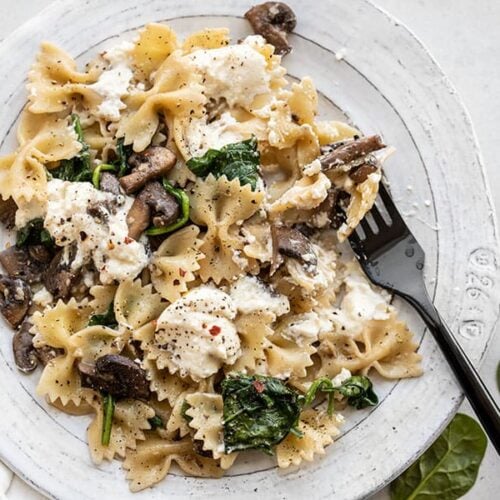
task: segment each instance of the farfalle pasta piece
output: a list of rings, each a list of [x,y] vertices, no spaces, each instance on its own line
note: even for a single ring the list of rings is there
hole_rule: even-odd
[[[151,425],[148,420],[155,416],[155,411],[149,406],[141,401],[128,399],[122,400],[115,403],[115,407],[109,445],[106,446],[101,443],[104,414],[102,400],[101,396],[96,395],[91,404],[92,404],[95,410],[95,416],[87,431],[88,442],[92,459],[94,463],[99,464],[106,460],[112,460],[116,456],[124,458],[127,449],[135,449],[138,441],[144,441],[145,437],[145,431],[151,429]]]
[[[342,423],[343,419],[339,416],[335,415],[331,416],[324,412],[313,409],[306,409],[301,414],[298,426],[303,435],[299,437],[291,433],[276,447],[276,455],[279,468],[286,468],[292,465],[296,466],[300,464],[303,460],[311,462],[316,455],[324,455],[326,446],[330,445],[339,433],[338,426]]]
[[[32,320],[36,334],[33,340],[34,347],[49,346],[56,349],[62,349],[63,353],[48,362],[43,371],[37,387],[37,393],[41,396],[46,396],[51,403],[59,399],[64,406],[71,402],[78,406],[82,400],[80,376],[75,365],[75,349],[71,341],[71,337],[87,325],[90,313],[90,307],[86,304],[81,304],[72,299],[67,305],[60,301],[52,308],[46,309],[42,312],[37,312],[33,315]]]
[[[164,241],[153,255],[150,266],[151,272],[151,279],[154,286],[164,299],[173,302],[179,298],[188,290],[187,284],[193,281],[196,277],[194,273],[200,269],[199,261],[203,259],[204,255],[199,249],[203,243],[198,237],[200,231],[197,226],[191,225],[176,232]]]
[[[190,70],[181,57],[177,50],[169,56],[155,74],[153,87],[145,92],[139,92],[128,97],[127,102],[130,111],[120,122],[116,137],[125,137],[125,144],[133,144],[134,151],[143,151],[150,143],[157,130],[160,121],[159,114],[162,113],[171,118],[176,115],[185,116],[201,116],[206,99],[203,93],[203,86],[199,83],[200,77]]]
[[[333,376],[338,374],[343,367],[355,373],[368,374],[371,369],[375,369],[380,375],[390,379],[416,377],[422,375],[421,356],[416,352],[418,345],[414,343],[412,334],[404,322],[397,320],[394,311],[386,320],[369,320],[365,322],[360,332],[352,336],[346,331],[335,331],[324,334],[318,351],[322,362],[321,375]]]
[[[126,339],[121,332],[112,329],[104,326],[90,326],[83,329],[70,337],[69,343],[72,347],[74,356],[84,361],[92,362],[103,356],[110,354],[119,354],[125,345]]]
[[[176,33],[168,26],[156,23],[149,23],[141,30],[138,38],[131,52],[131,56],[136,73],[136,77],[140,80],[149,80],[152,73],[158,69],[165,60],[178,46]]]
[[[161,313],[165,307],[159,294],[155,293],[151,284],[142,287],[140,279],[136,279],[135,281],[129,280],[122,281],[118,287],[115,296],[114,309],[116,318],[120,326],[132,329],[136,329],[157,318]]]
[[[253,191],[249,185],[241,186],[237,178],[229,182],[225,176],[217,179],[210,175],[204,180],[198,180],[189,192],[191,204],[191,218],[196,224],[208,227],[203,239],[203,244],[199,249],[207,257],[200,261],[200,277],[205,282],[211,279],[218,285],[223,279],[229,280],[242,273],[251,265],[245,258],[239,258],[245,244],[238,231],[238,225],[256,213],[263,200],[264,192]]]
[[[270,325],[273,323],[273,316],[260,312],[250,314],[246,314],[238,316],[235,322],[241,344],[241,355],[237,360],[234,365],[228,367],[228,371],[241,372],[251,371],[255,370],[257,366],[262,365],[265,361],[266,357],[264,349],[268,344],[267,338],[274,334]]]
[[[348,191],[351,196],[349,204],[346,211],[347,218],[346,222],[339,228],[338,233],[339,241],[344,241],[352,232],[363,218],[370,210],[374,205],[378,192],[379,185],[381,178],[381,172],[379,170],[367,176],[369,177],[363,182],[355,185]]]
[[[102,70],[93,64],[88,72],[82,73],[77,71],[76,64],[72,57],[52,43],[43,42],[36,61],[28,75],[29,81],[28,85],[30,106],[28,110],[34,113],[57,113],[73,107],[75,96],[83,96],[90,102],[95,104],[98,99],[97,95],[89,88],[88,84],[95,82]]]
[[[204,50],[211,49],[215,49],[229,45],[230,40],[229,33],[229,29],[225,28],[207,28],[205,29],[194,33],[188,36],[184,41],[182,47],[184,53],[189,53],[195,50],[204,49]]]
[[[115,294],[116,294],[117,286],[113,285],[96,285],[90,288],[90,294],[93,298],[89,304],[94,314],[101,314],[107,311],[111,303],[113,302]]]
[[[24,143],[15,156],[9,156],[0,163],[0,178],[2,182],[0,186],[0,194],[3,199],[13,198],[19,209],[16,215],[16,224],[23,227],[30,219],[44,215],[47,201],[47,180],[45,165],[51,163],[77,155],[80,150],[81,146],[67,119],[59,119],[53,116],[45,121],[36,135]]]
[[[130,488],[132,492],[137,492],[154,485],[166,477],[172,464],[176,464],[188,475],[196,477],[221,477],[224,471],[216,460],[196,454],[194,450],[192,441],[190,437],[177,441],[170,441],[155,437],[150,437],[144,443],[139,443],[136,450],[128,452],[123,466],[127,471],[127,478],[130,482]]]

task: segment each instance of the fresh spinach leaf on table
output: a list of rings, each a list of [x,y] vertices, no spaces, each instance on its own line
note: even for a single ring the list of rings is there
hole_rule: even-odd
[[[254,191],[259,177],[259,171],[260,155],[257,149],[257,138],[253,138],[240,142],[226,145],[219,150],[211,149],[206,152],[203,156],[192,158],[186,162],[188,167],[196,176],[204,178],[211,174],[218,178],[222,176],[226,176],[228,180],[239,179],[241,185],[249,184]]]
[[[464,495],[475,484],[480,464],[484,456],[487,444],[487,438],[479,424],[471,417],[461,414],[457,414],[434,444],[407,470],[391,484],[391,500],[425,500],[437,498],[441,500],[455,500]]]

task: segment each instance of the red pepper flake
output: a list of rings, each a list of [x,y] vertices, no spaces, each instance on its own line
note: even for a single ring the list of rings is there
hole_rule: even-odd
[[[265,385],[262,381],[256,380],[252,382],[253,387],[254,387],[257,393],[262,393],[265,389]]]
[[[179,273],[181,277],[184,277],[186,274],[186,270],[185,270],[181,268],[179,268]]]
[[[209,331],[212,336],[216,336],[220,334],[221,332],[221,328],[219,326],[215,325],[213,325],[210,329]]]
[[[125,244],[131,244],[134,240],[128,236],[127,235],[124,239]]]

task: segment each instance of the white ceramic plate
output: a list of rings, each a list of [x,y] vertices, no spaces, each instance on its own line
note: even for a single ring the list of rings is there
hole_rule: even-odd
[[[292,77],[312,76],[322,96],[321,103],[323,116],[339,116],[340,110],[365,133],[379,133],[399,150],[385,168],[395,199],[427,252],[426,272],[428,285],[442,314],[448,319],[462,345],[475,362],[479,362],[498,316],[498,298],[494,291],[498,259],[494,219],[483,171],[469,119],[453,88],[429,54],[408,30],[367,0],[332,0],[308,4],[295,0],[289,2],[298,15],[297,33],[290,38],[295,51],[284,60]],[[352,499],[366,497],[389,482],[422,453],[449,420],[461,401],[461,393],[432,338],[425,334],[420,320],[405,306],[402,311],[416,333],[424,359],[425,374],[419,379],[390,383],[376,380],[381,402],[374,410],[350,413],[342,435],[322,459],[290,472],[277,471],[269,461],[256,455],[248,456],[225,478],[217,480],[186,478],[176,471],[155,488],[133,496],[137,499],[209,497],[226,498],[325,498]],[[13,149],[15,123],[25,101],[25,78],[41,40],[52,40],[83,62],[120,38],[132,39],[134,30],[151,21],[168,23],[182,34],[206,27],[229,26],[234,40],[251,32],[242,16],[251,2],[240,0],[225,1],[165,0],[75,1],[59,0],[4,41],[0,49],[1,153]],[[27,481],[46,495],[60,499],[131,498],[119,462],[98,468],[91,464],[85,440],[86,418],[65,416],[34,395],[37,375],[24,376],[16,371],[11,353],[9,328],[2,322],[0,340],[1,417],[0,422],[0,457]]]

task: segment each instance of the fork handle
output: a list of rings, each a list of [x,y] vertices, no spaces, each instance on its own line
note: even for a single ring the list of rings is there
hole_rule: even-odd
[[[419,299],[408,295],[402,295],[420,314],[429,329],[437,342],[447,360],[471,405],[499,455],[500,455],[500,412],[497,404],[469,359],[435,308],[426,291],[424,296]]]

